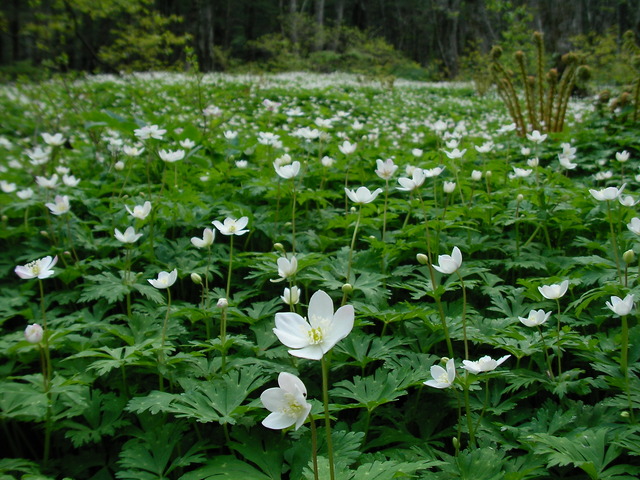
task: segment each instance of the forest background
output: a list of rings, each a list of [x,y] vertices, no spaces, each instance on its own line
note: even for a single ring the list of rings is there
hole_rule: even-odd
[[[187,70],[241,72],[311,71],[320,72],[344,71],[369,75],[389,75],[417,80],[475,79],[488,69],[488,53],[493,45],[500,44],[510,52],[532,50],[531,31],[536,30],[544,33],[545,48],[552,66],[560,65],[561,56],[571,50],[581,51],[600,82],[624,84],[634,78],[637,38],[640,28],[640,0],[506,0],[188,0],[3,0],[0,4],[0,78],[10,80],[22,75],[39,78],[56,71],[86,71],[94,73],[158,70]]]

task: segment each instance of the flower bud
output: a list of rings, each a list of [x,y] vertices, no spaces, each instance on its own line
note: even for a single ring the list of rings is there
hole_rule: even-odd
[[[33,324],[27,326],[24,332],[25,338],[29,343],[36,344],[42,341],[43,335],[43,328],[38,324]]]
[[[120,171],[121,171],[124,169],[125,165],[123,161],[117,161],[114,166],[115,170]]]
[[[228,307],[228,300],[225,298],[220,298],[217,302],[216,306],[218,307],[216,308],[224,309]]]
[[[202,283],[202,277],[197,273],[193,272],[190,276],[191,276],[191,280],[192,280],[194,284],[199,285],[203,284]]]
[[[273,247],[276,251],[280,251],[281,252],[286,253],[284,247],[281,243],[278,242],[273,245]]]
[[[628,411],[622,411],[620,414],[621,417],[625,418],[629,418],[630,415]]]
[[[344,285],[343,283],[342,289],[343,293],[348,294],[353,292],[353,287],[351,284],[347,283],[345,283]]]
[[[518,203],[519,202],[523,201],[524,197],[524,195],[522,194],[518,194],[516,199],[517,199]]]
[[[458,450],[460,446],[459,441],[457,437],[452,437],[452,444],[456,450]]]
[[[428,256],[422,253],[420,253],[416,255],[416,258],[419,263],[423,265],[427,265],[429,263]]]
[[[623,255],[623,259],[627,265],[633,263],[635,259],[635,255],[634,251],[630,249],[630,250],[625,251]]]
[[[487,172],[486,170],[485,176],[486,178],[490,178],[492,175],[492,171],[488,170]]]

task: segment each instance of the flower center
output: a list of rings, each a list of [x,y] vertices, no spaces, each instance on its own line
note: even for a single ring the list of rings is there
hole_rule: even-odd
[[[308,332],[309,340],[312,345],[315,345],[319,344],[323,342],[324,334],[322,327],[318,327],[314,328],[311,328]]]
[[[436,380],[441,383],[448,384],[449,384],[449,380],[446,372],[443,372]]]
[[[303,405],[300,404],[295,397],[295,396],[290,393],[285,393],[286,406],[283,408],[283,412],[287,415],[297,417],[304,409]]]
[[[32,261],[26,265],[28,269],[29,268],[33,275],[39,275],[41,271],[41,266],[39,262],[37,261]]]

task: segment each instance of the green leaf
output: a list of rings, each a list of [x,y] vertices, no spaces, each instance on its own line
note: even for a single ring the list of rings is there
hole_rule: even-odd
[[[112,304],[121,301],[130,290],[128,286],[124,285],[122,279],[117,277],[109,272],[104,272],[97,275],[86,275],[85,282],[82,287],[82,293],[79,300],[81,302],[89,302],[101,299],[105,299],[108,303]]]
[[[338,397],[352,399],[359,403],[355,406],[365,408],[370,412],[380,405],[393,401],[399,397],[406,394],[405,390],[399,389],[402,382],[395,371],[390,371],[380,367],[372,376],[365,377],[355,376],[353,382],[346,380],[337,383],[334,389],[330,390],[332,395]]]
[[[207,464],[179,477],[179,480],[216,480],[220,479],[239,480],[272,480],[272,478],[262,473],[252,466],[232,456],[217,456],[212,460],[207,463]]]

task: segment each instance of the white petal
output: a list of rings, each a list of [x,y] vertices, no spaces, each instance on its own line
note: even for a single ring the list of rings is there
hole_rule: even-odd
[[[265,408],[272,412],[280,411],[286,408],[288,404],[285,398],[285,391],[281,388],[269,388],[260,394],[260,399],[262,403]]]
[[[278,383],[281,388],[286,391],[295,395],[299,392],[303,394],[303,397],[306,397],[307,392],[306,387],[302,381],[296,376],[290,373],[286,372],[280,372],[278,379]]]
[[[310,345],[301,349],[293,350],[289,350],[288,353],[296,357],[308,359],[313,360],[318,360],[322,359],[323,355],[323,351],[320,345]]]
[[[321,289],[313,294],[309,302],[308,315],[310,325],[315,328],[319,326],[316,321],[322,319],[329,320],[333,318],[334,312],[333,302],[330,296]]]
[[[296,422],[296,418],[286,414],[278,412],[273,412],[266,417],[261,424],[267,428],[274,429],[283,429],[288,427],[292,425]]]

